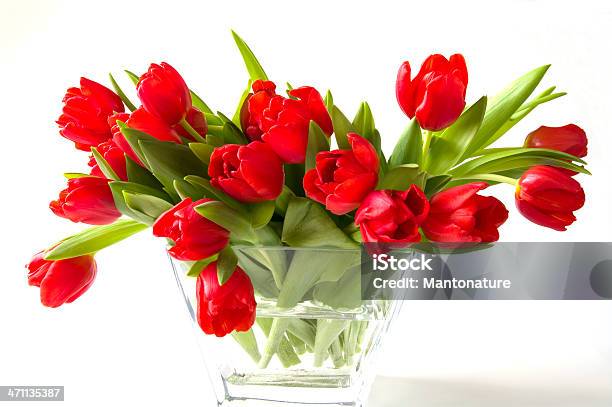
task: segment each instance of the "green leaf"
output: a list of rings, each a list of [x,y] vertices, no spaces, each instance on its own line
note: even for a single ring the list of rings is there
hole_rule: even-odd
[[[525,154],[528,155],[532,154],[561,159],[565,159],[577,162],[581,164],[586,164],[585,160],[579,157],[557,150],[540,148],[518,147],[503,147],[499,148],[492,148],[481,150],[479,154],[480,157],[495,154],[495,158],[517,155],[521,155]]]
[[[248,140],[239,127],[235,124],[226,116],[222,112],[217,112],[217,114],[221,119],[223,123],[223,129],[224,142],[227,144],[239,144],[243,145],[248,143]]]
[[[214,147],[219,147],[225,144],[223,131],[223,126],[219,126],[220,128],[215,130],[214,126],[209,126],[208,128],[209,132],[206,136],[206,143]],[[217,132],[218,129],[218,133],[214,133],[212,132]]]
[[[240,266],[250,278],[256,292],[260,295],[267,298],[276,298],[279,292],[272,273],[268,267],[259,262],[257,258],[266,253],[265,249],[260,249],[255,247],[244,246],[240,247],[235,247],[234,251],[238,258],[238,262]]]
[[[120,87],[111,73],[109,73],[109,77],[112,85],[114,89],[117,94],[128,108],[131,112],[132,111],[136,110],[136,106],[132,103]]]
[[[65,173],[63,174],[66,179],[80,178],[83,177],[88,177],[92,176],[90,174],[80,173]]]
[[[114,199],[115,205],[121,213],[143,223],[150,225],[155,221],[155,217],[146,214],[139,211],[136,211],[130,208],[125,200],[124,192],[135,194],[141,194],[153,196],[169,202],[171,201],[167,194],[162,191],[143,185],[130,182],[114,181],[109,183],[110,188]]]
[[[236,255],[230,245],[227,245],[219,254],[218,258],[217,267],[217,277],[220,285],[225,284],[229,279],[233,273],[237,266],[238,260]]]
[[[291,189],[285,185],[284,185],[281,193],[275,201],[275,209],[278,214],[284,217],[285,215],[290,201],[295,195]]]
[[[323,247],[354,248],[358,245],[340,230],[329,216],[323,207],[313,201],[303,198],[293,197],[288,205],[281,240],[290,246],[297,247]]]
[[[134,161],[126,155],[126,165],[128,180],[130,182],[147,186],[155,189],[162,190],[163,186],[153,175],[153,174],[143,167]]]
[[[189,143],[188,145],[192,152],[206,165],[210,164],[210,157],[214,149],[214,147],[204,143]]]
[[[97,226],[92,227],[78,233],[64,240],[44,256],[46,260],[58,260],[92,254],[102,249],[125,239],[130,236],[147,228],[147,225],[131,220],[119,220],[114,223],[109,225]]]
[[[590,175],[590,172],[583,167],[574,164],[567,161],[549,157],[539,156],[518,156],[518,157],[495,160],[492,161],[480,166],[467,174],[461,176],[461,178],[475,174],[495,173],[518,169],[522,169],[526,170],[530,167],[537,165],[546,165],[559,167]]]
[[[189,183],[183,180],[175,179],[173,182],[173,186],[180,198],[182,200],[186,198],[190,198],[194,201],[204,198],[206,196],[206,192],[203,188]]]
[[[248,212],[245,205],[226,194],[222,191],[216,188],[211,185],[209,180],[202,177],[196,176],[188,176],[184,179],[191,184],[202,187],[206,191],[206,195],[208,198],[215,199],[224,203],[231,208],[243,214],[247,214]]]
[[[420,127],[416,119],[412,119],[410,123],[403,132],[398,140],[391,156],[389,159],[389,166],[392,167],[398,166],[404,164],[421,164],[422,144],[422,136]]]
[[[503,91],[490,101],[488,108],[480,128],[465,152],[462,158],[468,157],[491,144],[497,140],[496,133],[521,106],[533,92],[544,76],[550,65],[546,65],[535,69],[527,73],[512,83]]]
[[[296,250],[292,258],[278,297],[277,306],[284,308],[289,308],[304,300],[307,293],[318,284],[325,282],[338,282],[346,272],[360,274],[361,256],[357,243],[351,242],[354,246],[350,249],[345,248],[330,250],[324,248],[320,250]]]
[[[473,159],[451,170],[449,173],[455,177],[464,177],[471,174],[495,172],[490,168],[498,168],[511,167],[505,169],[519,168],[514,166],[519,164],[528,166],[535,165],[545,165],[552,162],[557,166],[570,169],[579,172],[588,173],[588,171],[569,162],[574,161],[584,163],[582,159],[560,151],[538,148],[527,148],[518,147],[514,148],[491,149],[488,153]],[[528,159],[525,161],[513,161],[517,159]],[[504,164],[511,161],[512,163]]]
[[[123,193],[124,199],[127,207],[134,211],[140,212],[152,218],[157,219],[160,215],[173,207],[173,205],[163,199],[150,195],[129,192],[124,190]]]
[[[91,151],[94,158],[97,164],[101,171],[107,179],[115,180],[120,180],[119,176],[116,173],[106,160],[98,151],[96,147],[91,147]]]
[[[199,260],[193,263],[190,267],[186,275],[189,277],[198,277],[204,269],[205,268],[211,263],[218,260],[218,254],[215,254],[205,259]]]
[[[261,357],[258,347],[257,341],[252,328],[248,330],[244,332],[240,331],[233,331],[231,334],[234,339],[245,351],[251,358],[254,362],[258,363]]]
[[[379,182],[378,189],[385,190],[407,191],[413,183],[422,188],[425,181],[426,174],[422,172],[417,164],[403,164],[390,169]]]
[[[348,143],[347,134],[350,132],[355,132],[353,125],[346,116],[342,113],[338,107],[334,105],[332,109],[331,115],[334,132],[337,144],[340,149],[350,150],[351,148],[349,141]]]
[[[332,114],[333,109],[334,105],[333,96],[330,90],[327,90],[326,94],[324,98],[324,102],[327,110],[330,115]]]
[[[146,165],[148,164],[139,144],[140,140],[145,140],[153,142],[158,142],[160,141],[151,136],[141,131],[127,127],[127,125],[121,121],[117,121],[120,130],[126,140],[138,158],[142,163]]]
[[[303,188],[303,180],[305,173],[305,167],[303,163],[298,164],[284,164],[283,168],[285,175],[285,185],[291,189],[296,195],[301,196],[305,195]]]
[[[223,125],[223,121],[213,113],[204,113],[206,120],[207,124],[210,125],[217,126],[221,126]]]
[[[424,190],[425,195],[429,197],[443,189],[452,179],[451,175],[444,174],[442,175],[434,176],[428,179],[427,179]]]
[[[482,97],[468,109],[449,127],[442,132],[439,136],[433,136],[429,150],[424,158],[424,168],[428,173],[436,175],[442,174],[457,164],[476,135],[480,127],[484,117],[487,104],[487,97]]]
[[[259,79],[264,80],[268,80],[267,76],[261,65],[249,47],[237,33],[232,30],[232,35],[237,46],[241,54],[250,77],[254,81]]]
[[[202,163],[191,151],[189,147],[169,142],[142,140],[139,143],[140,148],[153,174],[162,184],[167,192],[178,200],[178,195],[174,187],[174,180],[178,179],[182,180],[189,175],[206,175],[205,169]]]
[[[248,207],[250,208],[251,222],[254,229],[258,229],[267,225],[271,220],[275,210],[275,201],[271,200],[253,204]]]
[[[330,146],[328,138],[323,131],[317,124],[315,121],[311,120],[309,126],[308,141],[305,159],[305,171],[315,168],[316,162],[316,156],[319,152],[324,151],[329,151]]]
[[[222,202],[216,201],[209,201],[195,207],[195,211],[206,218],[229,231],[234,241],[243,241],[253,243],[257,241],[254,230],[249,219],[237,211],[229,207]]]
[[[133,83],[135,85],[137,85],[139,81],[140,77],[134,73],[128,70],[124,70],[128,77]]]
[[[368,140],[372,142],[374,137],[375,127],[374,119],[370,108],[367,102],[362,102],[358,111],[352,123],[353,129],[354,127],[356,133]]]
[[[245,131],[245,129],[242,129],[242,126],[240,118],[242,108],[251,90],[252,82],[250,78],[247,85],[240,98],[236,109],[233,116],[232,117],[232,122],[241,128],[242,131]]]
[[[552,93],[556,87],[553,86],[543,92],[531,101],[524,104],[507,120],[507,122],[496,131],[493,137],[494,139],[498,139],[507,132],[531,112],[539,105],[553,100],[565,95],[565,92],[556,93]]]
[[[192,103],[194,107],[195,107],[199,110],[204,113],[213,114],[212,110],[209,107],[194,91],[190,90],[190,94],[192,99]]]

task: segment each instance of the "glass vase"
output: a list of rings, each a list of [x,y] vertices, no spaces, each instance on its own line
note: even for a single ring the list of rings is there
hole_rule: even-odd
[[[193,264],[171,259],[173,272],[194,324],[197,338],[218,405],[223,407],[250,406],[364,406],[374,376],[372,363],[391,322],[399,309],[400,301],[362,301],[360,292],[361,258],[359,250],[295,248],[285,247],[250,247],[234,247],[239,265],[250,277],[254,287],[257,303],[256,323],[249,332],[236,332],[221,338],[203,333],[197,323],[196,278],[189,276],[187,272]]]

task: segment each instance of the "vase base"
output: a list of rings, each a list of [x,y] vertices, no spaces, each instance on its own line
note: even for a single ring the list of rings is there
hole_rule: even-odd
[[[365,404],[360,402],[296,402],[262,399],[250,399],[245,398],[241,399],[228,399],[218,403],[218,407],[365,407]]]

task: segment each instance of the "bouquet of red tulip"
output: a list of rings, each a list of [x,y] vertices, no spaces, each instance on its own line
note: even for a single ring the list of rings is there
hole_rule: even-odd
[[[231,118],[213,110],[186,83],[178,72],[167,63],[154,64],[141,76],[125,71],[136,87],[141,106],[134,105],[110,74],[113,90],[83,77],[79,86],[67,90],[58,122],[61,136],[73,142],[78,150],[89,152],[89,173],[66,173],[68,185],[49,206],[56,215],[73,221],[97,225],[65,239],[36,255],[29,264],[29,284],[40,287],[41,303],[52,308],[73,301],[89,289],[97,272],[94,253],[152,226],[153,235],[168,238],[170,256],[189,265],[188,275],[197,278],[198,321],[204,333],[219,335],[250,330],[256,318],[256,295],[268,297],[266,286],[256,284],[234,249],[239,246],[277,246],[355,249],[363,242],[403,245],[421,241],[444,242],[491,242],[499,240],[498,229],[508,218],[508,210],[497,198],[481,194],[490,184],[509,183],[514,189],[518,212],[534,223],[561,231],[576,220],[573,213],[584,205],[584,193],[574,175],[587,172],[583,158],[588,153],[585,132],[574,124],[558,127],[541,127],[527,135],[523,147],[489,147],[540,105],[565,95],[551,87],[532,97],[549,66],[542,66],[524,74],[491,100],[484,96],[466,107],[467,68],[463,55],[430,55],[413,78],[409,62],[400,65],[395,92],[400,107],[410,120],[388,157],[381,148],[381,139],[369,105],[364,101],[351,121],[335,103],[330,90],[323,97],[313,86],[289,87],[283,96],[242,39],[233,34],[251,78]],[[276,287],[278,307],[292,307],[308,289],[320,282],[315,274],[304,287],[304,280],[289,281],[282,258],[262,253],[257,260],[273,271],[268,283]],[[270,358],[279,342],[272,340],[264,360]],[[317,273],[306,267],[301,273]],[[282,335],[283,327],[274,327]]]

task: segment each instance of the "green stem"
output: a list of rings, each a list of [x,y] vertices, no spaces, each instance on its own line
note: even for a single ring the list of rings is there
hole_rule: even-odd
[[[319,319],[317,325],[314,352],[314,367],[321,367],[327,357],[329,348],[339,337],[348,325],[349,321],[340,320]]]
[[[343,366],[345,364],[345,360],[343,356],[343,352],[341,344],[339,338],[337,338],[337,339],[333,341],[331,346],[330,349],[330,354],[335,368],[339,368]]]
[[[427,157],[428,152],[432,137],[433,137],[433,132],[427,130],[423,130],[423,137],[424,137],[422,154],[424,160]]]
[[[266,368],[274,355],[279,349],[282,340],[285,339],[285,332],[289,323],[289,318],[274,318],[269,331],[268,336],[259,365],[260,368]]]
[[[245,332],[241,332],[233,331],[232,336],[236,341],[249,355],[256,363],[260,360],[261,356],[258,347],[256,339],[252,329]]]
[[[204,143],[206,143],[206,139],[199,134],[188,122],[184,117],[180,122],[180,125],[197,141]]]
[[[461,177],[457,179],[476,179],[504,183],[514,186],[517,184],[517,179],[496,174],[477,174],[469,176]]]
[[[300,339],[296,336],[292,334],[288,331],[287,334],[287,338],[297,354],[297,355],[301,355],[305,353],[306,351],[306,344]]]

